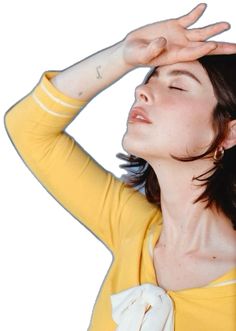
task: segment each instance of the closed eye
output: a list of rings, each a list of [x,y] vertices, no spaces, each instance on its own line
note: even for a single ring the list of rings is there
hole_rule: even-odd
[[[187,91],[185,90],[177,87],[171,86],[169,86],[170,89],[175,89],[183,91]]]

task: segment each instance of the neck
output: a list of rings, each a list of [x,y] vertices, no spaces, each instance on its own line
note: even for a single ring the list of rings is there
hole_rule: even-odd
[[[181,162],[176,161],[175,166],[166,164],[160,162],[151,164],[157,176],[160,187],[161,195],[161,202],[163,225],[160,237],[158,243],[167,245],[173,248],[178,247],[178,251],[185,253],[201,250],[213,244],[217,234],[218,238],[222,230],[226,233],[233,231],[231,223],[222,212],[218,212],[214,205],[212,207],[205,209],[206,202],[200,201],[194,204],[193,201],[204,191],[205,187],[195,186],[203,183],[192,179],[209,170],[213,167],[213,163],[203,160],[199,160],[192,162]],[[201,179],[207,178],[204,175]],[[212,175],[209,172],[207,176]]]

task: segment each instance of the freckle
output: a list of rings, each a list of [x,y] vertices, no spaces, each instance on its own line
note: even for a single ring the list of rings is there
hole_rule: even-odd
[[[211,257],[214,259],[217,257],[215,256]]]

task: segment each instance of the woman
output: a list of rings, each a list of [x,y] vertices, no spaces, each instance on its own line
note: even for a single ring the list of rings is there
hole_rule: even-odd
[[[235,200],[228,202],[219,193],[223,186],[210,188],[206,195],[214,201],[207,209],[202,200],[195,201],[203,189],[196,186],[192,179],[210,171],[216,162],[217,167],[215,173],[221,177],[223,151],[235,153],[236,137],[235,110],[227,104],[217,110],[227,121],[227,133],[223,127],[224,139],[215,141],[215,150],[206,151],[214,140],[218,128],[211,121],[218,102],[212,79],[204,68],[211,68],[207,61],[215,55],[233,60],[235,65],[236,44],[206,41],[210,37],[230,28],[227,23],[217,23],[207,27],[194,29],[186,29],[196,21],[206,8],[205,4],[200,4],[189,13],[179,18],[157,22],[132,31],[120,42],[62,71],[46,71],[32,92],[8,110],[5,116],[5,125],[11,141],[28,166],[43,185],[60,203],[99,238],[104,242],[113,255],[114,260],[99,293],[93,312],[89,330],[149,331],[156,330],[230,330],[235,330],[236,286],[236,270],[235,251],[236,233],[232,225],[235,219]],[[130,154],[130,165],[149,165],[146,174],[146,196],[126,183],[118,179],[95,162],[64,129],[96,94],[130,71],[140,66],[149,66],[153,69],[143,85],[136,88],[135,103],[127,122],[127,130],[123,138],[124,149]],[[229,167],[227,181],[233,186],[224,191],[232,198],[235,190],[234,169]],[[198,156],[207,152],[206,156],[185,163],[171,157]],[[235,100],[236,93],[231,94],[224,100]],[[230,111],[230,117],[224,112],[227,105]],[[135,183],[144,181],[139,178]]]

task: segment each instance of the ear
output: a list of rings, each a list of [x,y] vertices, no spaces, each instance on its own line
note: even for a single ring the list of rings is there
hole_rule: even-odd
[[[233,120],[228,123],[228,134],[227,136],[221,145],[225,148],[223,149],[228,149],[236,145],[236,120]]]

